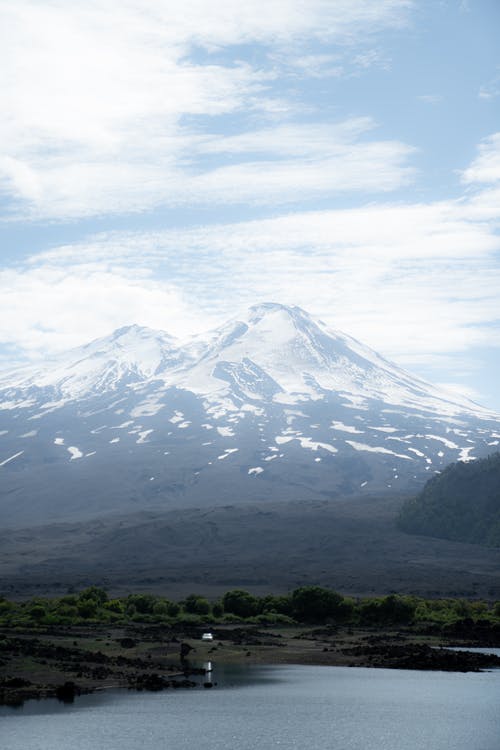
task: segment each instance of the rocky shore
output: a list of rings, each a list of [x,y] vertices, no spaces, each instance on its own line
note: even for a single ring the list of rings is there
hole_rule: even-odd
[[[213,642],[202,642],[199,628],[174,631],[167,626],[137,625],[117,629],[101,626],[53,628],[32,632],[0,632],[0,705],[19,706],[26,700],[52,697],[64,702],[73,702],[79,694],[118,687],[136,690],[157,690],[212,687],[211,673],[206,666],[210,660],[214,665],[232,663],[304,664],[468,672],[500,667],[500,657],[488,654],[451,650],[442,646],[463,645],[458,638],[444,643],[434,637],[403,631],[383,632],[329,627],[318,629],[296,627],[260,629],[254,626],[221,626],[213,630]],[[470,636],[466,642],[469,647],[482,645],[481,640],[471,642]]]

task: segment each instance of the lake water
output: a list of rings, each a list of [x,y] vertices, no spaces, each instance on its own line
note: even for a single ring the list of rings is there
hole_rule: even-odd
[[[213,673],[219,685],[211,690],[198,689],[145,693],[118,691],[83,696],[70,705],[63,705],[54,700],[28,702],[20,709],[0,708],[0,747],[4,750],[148,750],[155,747],[164,750],[273,750],[459,750],[500,750],[500,671],[466,674],[355,668],[297,666],[256,667],[227,667]]]

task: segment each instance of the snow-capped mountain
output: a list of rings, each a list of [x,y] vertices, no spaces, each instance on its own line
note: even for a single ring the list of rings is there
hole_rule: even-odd
[[[407,492],[419,488],[429,475],[454,460],[469,460],[495,450],[500,441],[500,417],[409,375],[354,339],[321,323],[299,308],[268,303],[251,307],[247,313],[204,335],[182,342],[162,332],[131,325],[40,365],[0,373],[0,442],[1,510],[6,521],[28,522],[187,504],[222,504],[268,498],[305,499],[364,493]]]

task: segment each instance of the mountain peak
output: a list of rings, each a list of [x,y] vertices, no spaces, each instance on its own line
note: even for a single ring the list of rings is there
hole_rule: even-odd
[[[274,302],[263,302],[249,307],[247,311],[246,317],[250,323],[254,324],[268,317],[278,317],[281,315],[284,319],[289,318],[294,322],[305,321],[317,323],[306,311],[298,306],[287,305]]]
[[[291,315],[293,315],[295,311],[305,312],[297,306],[292,306],[270,301],[266,302],[258,303],[249,307],[248,312],[253,315],[261,317],[270,313],[275,312],[282,311]]]
[[[109,335],[95,340],[86,345],[88,347],[93,346],[98,342],[105,342],[109,343],[114,342],[123,343],[128,341],[154,339],[169,342],[176,342],[175,338],[163,330],[153,329],[149,327],[136,324],[130,324],[116,329]]]

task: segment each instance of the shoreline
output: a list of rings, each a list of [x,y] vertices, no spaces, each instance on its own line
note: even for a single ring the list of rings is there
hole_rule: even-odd
[[[114,689],[153,691],[213,686],[211,674],[198,665],[210,662],[216,667],[231,664],[260,665],[295,665],[355,667],[467,672],[500,667],[500,657],[488,654],[448,650],[452,647],[468,648],[496,646],[480,641],[441,638],[415,633],[410,630],[299,626],[293,627],[220,626],[213,629],[214,641],[202,642],[200,629],[180,630],[136,624],[126,627],[114,628],[103,626],[46,629],[40,632],[0,630],[0,705],[16,707],[31,699],[57,698],[70,704],[80,695]]]

